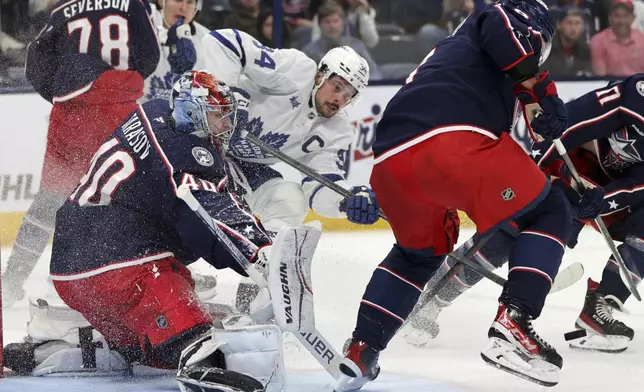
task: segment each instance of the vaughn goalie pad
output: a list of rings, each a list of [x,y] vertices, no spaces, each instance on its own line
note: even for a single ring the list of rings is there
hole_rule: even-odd
[[[282,330],[290,332],[310,332],[315,331],[314,304],[311,275],[311,265],[314,253],[321,234],[318,228],[307,226],[299,226],[282,229],[275,238],[271,251],[267,281],[271,297],[275,320]]]

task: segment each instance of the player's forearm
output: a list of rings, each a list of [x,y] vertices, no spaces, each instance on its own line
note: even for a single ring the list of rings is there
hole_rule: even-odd
[[[330,189],[315,181],[303,183],[303,190],[310,208],[315,212],[320,215],[331,218],[346,218],[346,213],[340,211],[340,202],[345,198]],[[350,189],[352,187],[344,180],[335,181],[335,183],[346,189]]]

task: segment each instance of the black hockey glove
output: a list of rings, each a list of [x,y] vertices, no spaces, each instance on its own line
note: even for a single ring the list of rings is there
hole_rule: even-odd
[[[573,217],[583,221],[587,220],[591,220],[597,217],[602,211],[604,204],[604,192],[602,188],[598,186],[592,187],[587,187],[581,194],[571,187],[572,176],[566,164],[562,164],[559,170],[559,180],[553,184],[561,186],[571,204]]]
[[[176,74],[182,74],[185,72],[193,69],[196,63],[197,55],[195,47],[191,39],[192,35],[192,27],[188,24],[183,24],[185,18],[179,18],[170,28],[168,31],[168,37],[166,43],[170,48],[170,53],[168,56],[168,60],[172,72]]]
[[[558,96],[557,89],[555,84],[550,77],[548,71],[544,71],[537,76],[537,81],[531,90],[519,85],[515,89],[515,93],[525,110],[527,105],[538,103],[541,108],[541,113],[532,120],[530,124],[532,131],[546,138],[551,139],[559,138],[567,128],[567,110],[565,104]]]
[[[352,222],[358,224],[373,224],[378,221],[379,217],[378,213],[379,207],[376,201],[374,192],[369,188],[365,186],[356,186],[351,189],[353,196],[345,199],[340,202],[340,211],[347,213],[347,219]]]

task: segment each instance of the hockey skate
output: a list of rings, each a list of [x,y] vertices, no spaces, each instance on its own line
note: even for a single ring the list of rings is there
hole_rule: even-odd
[[[567,340],[574,339],[569,342],[570,347],[574,349],[615,353],[624,352],[628,347],[628,342],[634,338],[634,330],[627,326],[622,322],[612,317],[613,310],[618,310],[626,313],[620,300],[613,296],[597,293],[598,283],[589,278],[587,291],[583,308],[575,323],[576,331],[566,334]]]
[[[360,390],[366,383],[375,379],[380,374],[380,368],[377,362],[379,356],[379,352],[364,343],[351,338],[346,342],[343,350],[346,360],[340,366],[341,374],[335,387],[333,392],[344,392]]]
[[[496,317],[488,332],[489,342],[481,352],[482,359],[500,369],[520,377],[544,386],[555,386],[559,380],[559,371],[562,366],[563,360],[556,350],[537,335],[532,326],[532,317],[516,306],[500,303]]]
[[[420,348],[424,347],[433,339],[440,333],[440,327],[437,321],[438,316],[443,309],[451,304],[443,301],[439,298],[435,296],[413,315],[404,329],[403,336],[410,344]]]

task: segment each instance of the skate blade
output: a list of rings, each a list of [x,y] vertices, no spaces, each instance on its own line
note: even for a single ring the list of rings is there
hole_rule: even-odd
[[[518,377],[543,386],[550,387],[557,385],[559,381],[559,368],[541,359],[533,357],[521,351],[516,347],[510,343],[504,340],[496,338],[491,338],[486,346],[481,352],[482,359],[487,363],[495,367]]]
[[[351,377],[344,374],[341,374],[338,380],[334,389],[334,392],[345,392],[358,391],[366,384],[370,381],[373,381],[368,377]]]
[[[599,352],[608,353],[620,353],[625,351],[628,347],[628,343],[630,340],[624,336],[606,336],[587,331],[587,336],[569,342],[569,347],[574,350]]]

